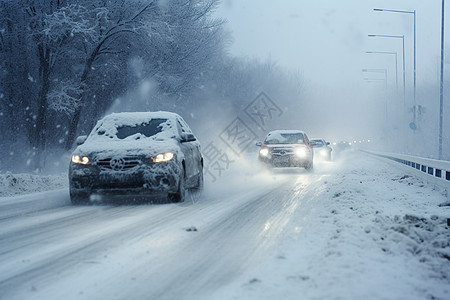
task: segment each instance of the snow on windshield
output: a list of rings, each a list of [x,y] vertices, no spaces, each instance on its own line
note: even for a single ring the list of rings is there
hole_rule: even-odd
[[[103,140],[106,138],[114,140],[136,140],[148,138],[161,141],[172,139],[177,136],[177,129],[176,124],[173,120],[173,114],[160,112],[158,113],[116,113],[108,116],[99,121],[89,137],[89,141],[94,140]]]
[[[303,133],[299,132],[277,131],[276,131],[269,133],[265,141],[265,144],[303,144],[304,142],[304,137]]]
[[[77,155],[84,154],[88,155],[96,152],[97,158],[103,158],[121,155],[154,155],[161,152],[171,151],[183,155],[179,153],[178,138],[178,129],[176,119],[178,115],[174,113],[164,112],[128,112],[124,113],[114,113],[105,117],[99,121],[88,137],[85,143],[77,147],[75,151]]]

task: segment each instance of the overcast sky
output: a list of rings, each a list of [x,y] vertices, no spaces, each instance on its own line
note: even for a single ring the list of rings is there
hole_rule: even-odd
[[[301,70],[305,81],[312,90],[319,90],[323,97],[333,97],[344,109],[338,112],[333,105],[329,110],[319,109],[329,118],[345,110],[350,115],[360,115],[367,119],[367,112],[358,111],[356,99],[365,97],[365,92],[380,89],[378,84],[370,84],[362,78],[382,78],[384,74],[374,73],[363,73],[361,69],[387,69],[389,88],[394,89],[396,82],[395,55],[379,54],[366,54],[367,51],[397,52],[398,68],[399,94],[402,89],[402,40],[397,38],[369,38],[368,34],[405,35],[405,64],[407,105],[412,107],[413,83],[413,14],[407,14],[373,11],[374,8],[380,8],[411,11],[416,10],[417,38],[417,70],[418,104],[428,105],[430,116],[435,106],[432,98],[427,89],[439,83],[441,8],[442,2],[438,0],[341,0],[317,0],[313,1],[297,0],[224,0],[215,14],[227,20],[227,27],[232,33],[234,41],[230,50],[233,55],[270,59],[287,69]],[[446,8],[446,16],[450,11],[450,2]],[[446,41],[450,41],[450,35],[446,35]],[[432,100],[432,104],[424,103]]]
[[[270,58],[287,68],[297,68],[304,72],[306,79],[321,83],[325,79],[330,83],[336,82],[354,84],[354,80],[361,80],[361,69],[369,67],[388,68],[394,81],[395,65],[394,56],[365,54],[365,51],[381,51],[398,52],[399,73],[401,73],[401,58],[402,46],[401,39],[384,38],[368,38],[369,34],[405,35],[405,56],[407,80],[412,80],[413,68],[413,15],[383,12],[374,12],[372,8],[381,8],[417,11],[417,75],[419,80],[428,80],[432,76],[436,77],[440,46],[440,18],[441,0],[376,0],[346,0],[342,1],[328,0],[305,1],[297,0],[224,0],[216,13],[228,21],[227,27],[232,31],[234,42],[231,49],[232,53],[241,56],[259,57],[263,59]]]

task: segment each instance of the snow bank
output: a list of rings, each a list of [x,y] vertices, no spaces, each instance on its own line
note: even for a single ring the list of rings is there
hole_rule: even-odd
[[[323,170],[319,164],[314,173],[324,177],[311,186],[298,191],[299,204],[288,225],[279,235],[280,239],[267,256],[262,258],[258,268],[244,273],[238,280],[215,295],[214,299],[404,299],[450,299],[450,228],[449,223],[450,207],[438,206],[446,200],[446,191],[412,175],[390,163],[355,153],[327,166],[328,170]]]
[[[41,175],[25,174],[15,174],[8,173],[4,174],[0,174],[0,197],[4,197],[37,192],[59,189],[64,187],[68,187],[68,178],[66,173],[59,175],[49,175],[45,176]]]

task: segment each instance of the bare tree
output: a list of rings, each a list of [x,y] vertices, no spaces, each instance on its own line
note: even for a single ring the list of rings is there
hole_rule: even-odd
[[[99,33],[96,43],[92,44],[92,48],[89,52],[80,81],[80,85],[82,89],[80,97],[81,103],[75,110],[69,126],[65,147],[67,150],[71,148],[75,138],[79,123],[84,102],[86,101],[86,94],[84,89],[88,77],[92,69],[94,62],[101,56],[107,54],[115,53],[119,51],[119,45],[116,44],[120,35],[125,34],[137,34],[142,27],[141,19],[145,14],[148,11],[155,7],[156,7],[155,1],[152,1],[144,6],[129,18],[125,19],[125,15],[119,15],[117,21],[113,23],[113,20],[107,20],[109,27],[106,31],[100,30]]]
[[[49,111],[49,107],[48,96],[51,85],[50,80],[56,64],[65,48],[76,35],[81,35],[86,39],[91,39],[94,33],[93,26],[86,20],[90,13],[84,6],[77,5],[62,6],[61,2],[57,1],[55,5],[37,1],[33,1],[24,9],[29,17],[29,21],[28,26],[31,30],[31,35],[37,49],[39,65],[39,78],[40,86],[37,112],[35,126],[35,131],[32,141],[32,145],[41,151],[46,148],[47,130],[46,122]],[[96,13],[101,15],[104,12],[100,10]]]

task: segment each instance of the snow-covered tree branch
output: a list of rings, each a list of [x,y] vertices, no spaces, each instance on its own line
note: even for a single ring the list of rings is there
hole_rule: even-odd
[[[61,112],[69,116],[73,114],[77,108],[81,106],[81,99],[79,95],[81,94],[82,90],[78,83],[67,81],[60,81],[54,89],[50,91],[48,95],[49,107],[53,110],[57,112]]]

